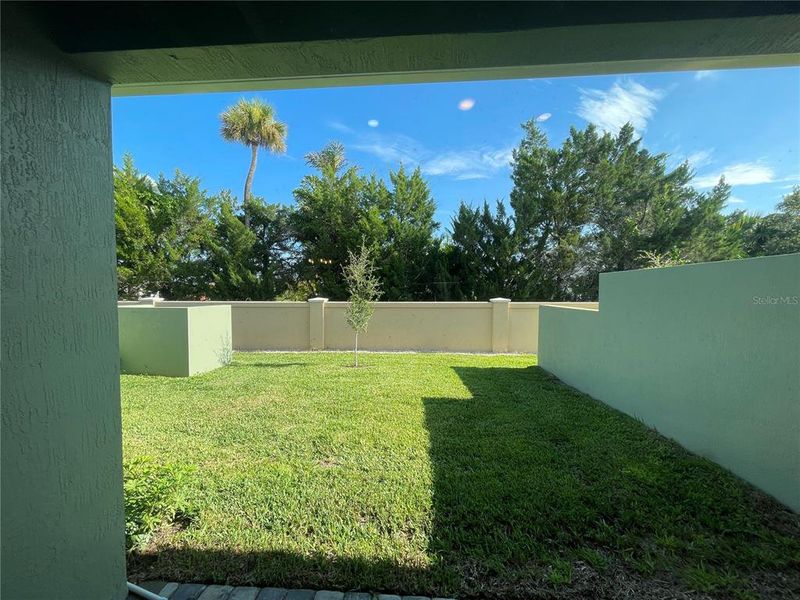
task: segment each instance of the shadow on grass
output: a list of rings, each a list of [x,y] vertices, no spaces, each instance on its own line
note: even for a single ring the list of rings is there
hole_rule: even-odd
[[[733,589],[754,589],[748,573],[765,570],[785,579],[798,565],[791,557],[800,555],[800,524],[788,512],[714,464],[690,454],[634,420],[567,387],[539,368],[453,368],[471,394],[466,398],[423,398],[425,426],[428,430],[433,481],[432,520],[427,553],[431,560],[429,567],[408,567],[391,560],[370,560],[331,556],[305,556],[283,552],[244,552],[166,548],[151,556],[131,556],[129,567],[133,578],[372,591],[469,598],[602,597],[680,597],[688,588],[678,575],[696,569],[724,595]],[[781,531],[770,525],[782,519],[788,529]],[[800,584],[795,574],[788,581]]]
[[[187,583],[220,583],[245,586],[326,589],[345,591],[364,591],[409,594],[431,587],[427,570],[403,566],[388,560],[369,560],[346,557],[340,558],[320,555],[306,556],[282,551],[240,552],[177,548],[160,550],[157,554],[130,555],[128,562],[128,579],[147,580],[156,578]]]
[[[692,454],[633,419],[565,385],[539,367],[517,368],[453,367],[470,392],[470,398],[425,398],[424,403],[433,473],[433,525],[429,548],[457,576],[459,593],[477,597],[520,598],[555,589],[614,596],[625,590],[634,597],[677,597],[693,588],[728,596],[743,591],[764,594],[750,576],[765,571],[784,579],[789,587],[800,585],[800,517],[712,462]]]

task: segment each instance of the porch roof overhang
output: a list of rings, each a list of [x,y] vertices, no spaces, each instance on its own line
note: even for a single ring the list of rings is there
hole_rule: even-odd
[[[268,89],[529,77],[542,77],[671,70],[690,70],[793,65],[800,64],[800,2],[414,2],[231,2],[174,2],[72,2],[32,3],[26,7],[56,45],[86,73],[112,83],[115,96],[127,95]]]

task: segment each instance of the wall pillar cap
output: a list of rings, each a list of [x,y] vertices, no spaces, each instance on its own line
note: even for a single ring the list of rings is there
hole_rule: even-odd
[[[141,305],[151,306],[155,306],[165,299],[157,295],[156,296],[142,297],[138,298],[138,303]]]
[[[489,302],[494,303],[509,303],[512,301],[511,300],[507,298],[497,297],[489,300]]]
[[[319,297],[316,297],[308,299],[308,302],[312,303],[327,302],[329,298]]]

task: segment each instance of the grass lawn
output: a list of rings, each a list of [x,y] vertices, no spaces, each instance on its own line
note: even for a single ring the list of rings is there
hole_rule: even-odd
[[[557,382],[536,366],[535,357],[423,354],[364,354],[362,369],[350,368],[352,357],[342,353],[237,353],[232,365],[205,375],[181,379],[141,376],[121,377],[125,459],[148,455],[159,461],[196,466],[188,492],[198,507],[198,516],[187,528],[167,527],[128,560],[131,578],[394,592],[488,598],[575,597],[673,598],[694,593],[697,597],[776,598],[800,595],[800,518],[710,462],[692,455],[637,422]]]

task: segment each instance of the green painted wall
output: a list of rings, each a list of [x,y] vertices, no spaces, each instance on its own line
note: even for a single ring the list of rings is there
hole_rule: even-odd
[[[193,307],[188,309],[188,319],[189,375],[210,371],[224,365],[229,361],[232,355],[232,330],[231,307],[227,306],[215,306]]]
[[[0,593],[4,599],[121,599],[126,597],[117,326],[109,86],[81,74],[38,38],[17,15],[13,3],[2,4],[2,187],[2,579]]]
[[[119,307],[119,339],[120,369],[124,373],[176,376],[189,376],[188,335],[188,324],[187,309],[183,308]]]
[[[199,307],[169,307],[119,306],[119,342],[121,372],[130,373],[184,377],[221,367],[231,352],[231,306],[216,305]]]
[[[715,461],[795,509],[800,511],[800,254],[601,275],[599,311],[543,306],[540,312],[539,364],[568,384],[644,422],[693,451]]]

